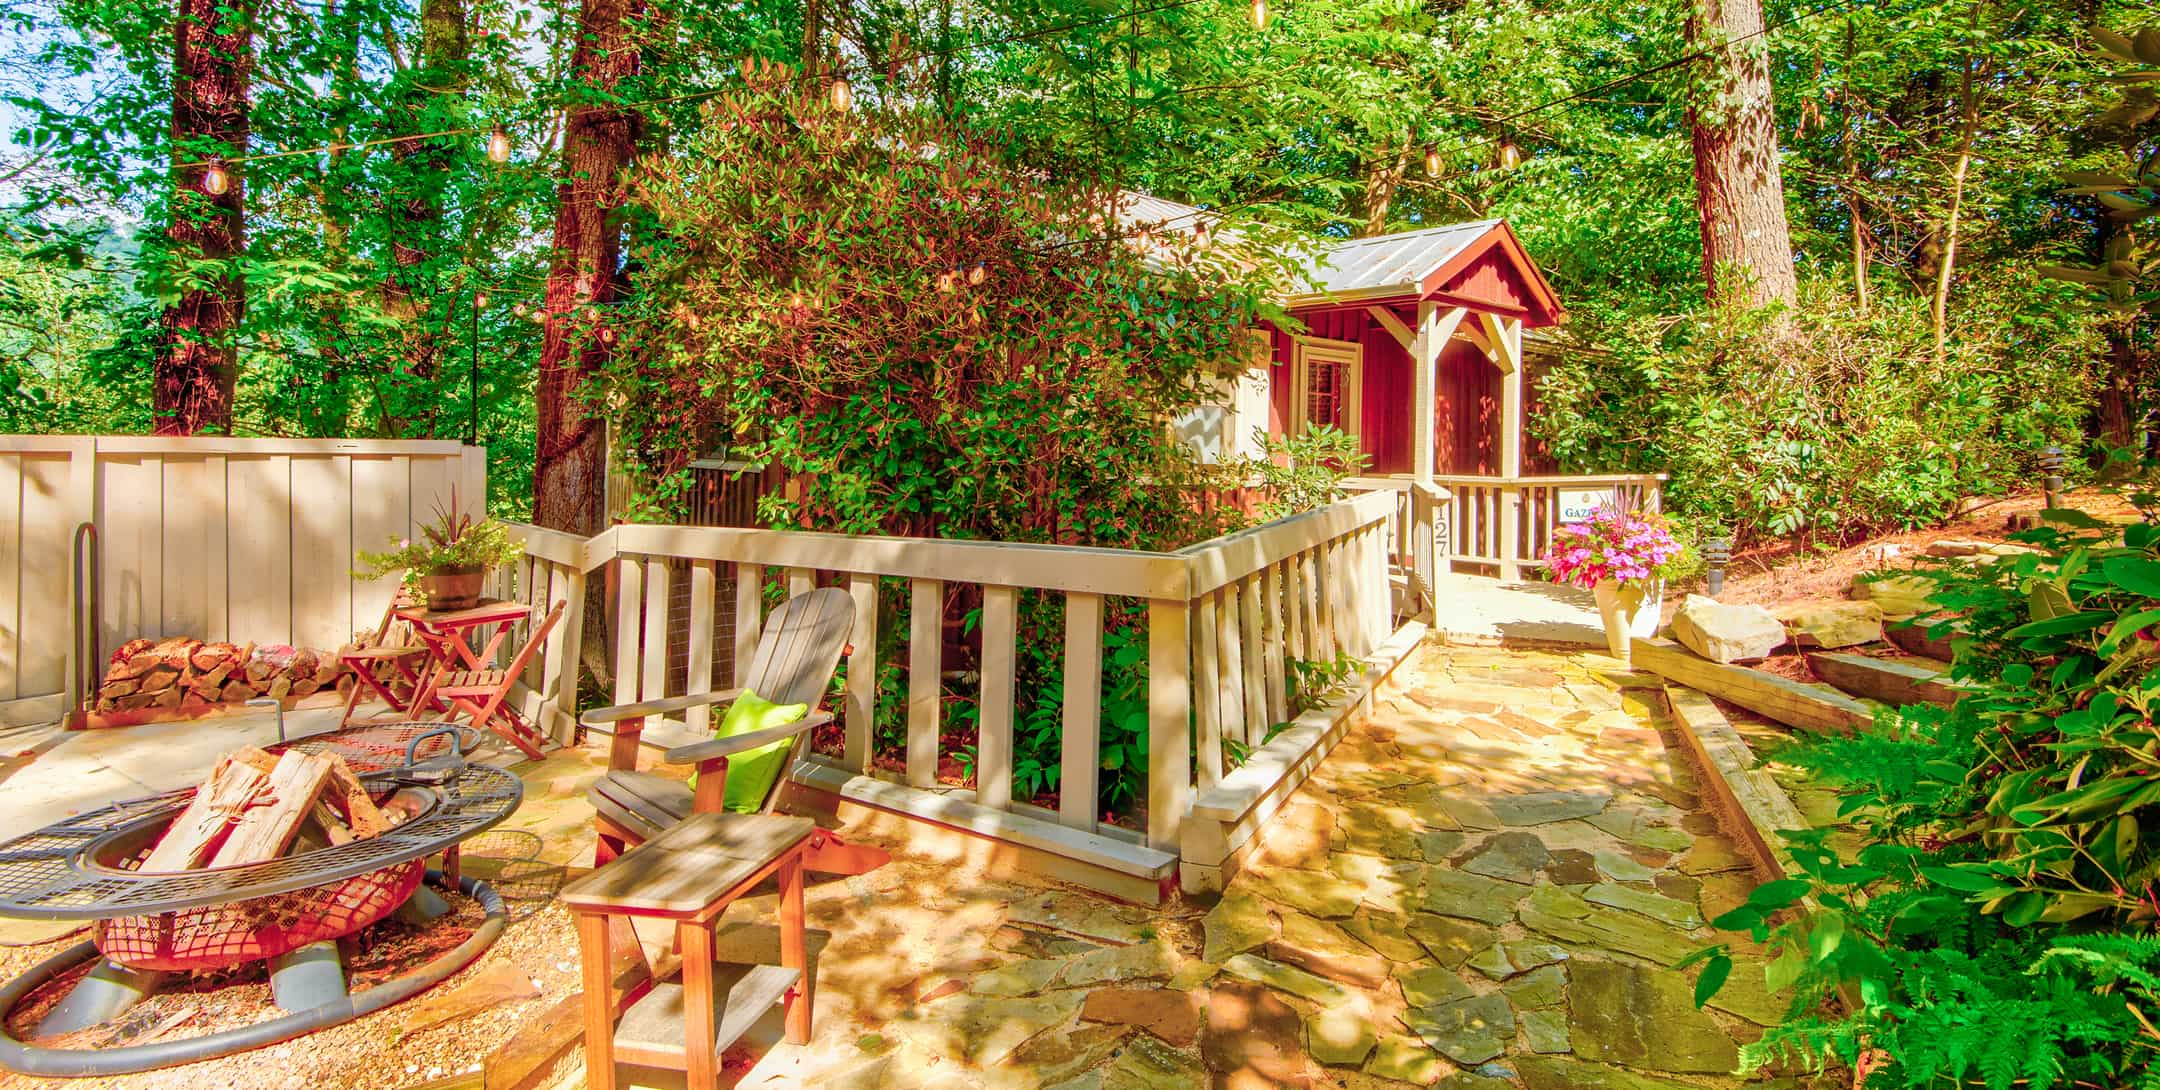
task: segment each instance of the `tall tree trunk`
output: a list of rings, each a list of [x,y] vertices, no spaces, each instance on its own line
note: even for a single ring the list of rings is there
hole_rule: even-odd
[[[1361,190],[1355,211],[1359,222],[1358,237],[1371,237],[1386,233],[1393,198],[1400,187],[1409,165],[1411,145],[1406,141],[1393,150],[1383,147],[1374,151],[1365,161]]]
[[[534,521],[541,526],[586,535],[599,532],[605,519],[606,439],[602,421],[590,415],[578,396],[581,385],[611,359],[613,335],[603,314],[619,293],[620,224],[609,215],[619,197],[620,174],[633,156],[640,127],[636,115],[605,102],[623,80],[639,71],[639,51],[630,38],[631,22],[643,14],[645,0],[583,0],[571,74],[599,104],[580,105],[573,110],[566,127],[551,262],[544,298],[545,324],[538,378]]]
[[[1960,92],[1960,125],[1951,174],[1951,189],[1944,229],[1942,248],[1931,299],[1931,316],[1933,339],[1933,360],[1938,366],[1944,362],[1947,340],[1947,303],[1955,266],[1962,206],[1979,118],[1976,78],[1977,58],[1969,55],[1963,68]],[[1972,20],[1976,32],[1981,18],[1982,5],[1974,4]]]
[[[237,271],[225,266],[169,304],[161,316],[153,373],[153,417],[158,434],[193,434],[206,428],[230,431],[237,364],[235,340],[244,309],[244,284]],[[245,153],[249,122],[247,102],[253,11],[247,0],[180,0],[175,29],[175,78],[172,127],[175,162],[237,158]],[[177,168],[166,238],[176,259],[223,262],[237,258],[244,249],[244,177],[236,164],[223,168],[229,185],[221,195],[207,192],[205,167]]]
[[[1706,293],[1713,300],[1732,293],[1738,286],[1717,281],[1722,269],[1736,270],[1752,282],[1746,287],[1755,303],[1797,301],[1797,282],[1783,191],[1762,12],[1759,0],[1696,0],[1685,26],[1690,51],[1709,51],[1711,70],[1689,105]]]

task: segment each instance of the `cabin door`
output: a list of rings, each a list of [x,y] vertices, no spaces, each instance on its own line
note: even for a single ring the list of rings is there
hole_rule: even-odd
[[[1319,338],[1299,337],[1294,340],[1291,434],[1301,434],[1311,425],[1324,424],[1361,438],[1362,344]]]

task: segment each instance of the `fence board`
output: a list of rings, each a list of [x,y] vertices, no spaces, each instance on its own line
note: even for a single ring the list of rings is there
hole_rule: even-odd
[[[717,572],[715,562],[702,560],[691,562],[689,591],[690,603],[685,693],[710,691],[713,687],[713,649],[717,601]],[[694,731],[705,734],[710,728],[711,708],[703,706],[685,710],[685,724]]]
[[[1017,588],[986,585],[982,617],[982,673],[976,769],[978,804],[993,809],[1008,810],[1012,796],[1013,733],[1017,664]]]
[[[1060,806],[1060,824],[1092,833],[1096,827],[1100,763],[1100,710],[1102,691],[1102,645],[1104,614],[1102,595],[1074,593],[1066,595],[1064,697],[1062,712]]]
[[[293,459],[291,496],[293,625],[295,645],[334,648],[350,638],[355,628],[352,607],[353,588],[350,573],[353,557],[351,466],[350,458],[303,457]]]
[[[907,752],[905,760],[906,780],[910,787],[929,788],[936,783],[942,704],[941,664],[943,636],[944,584],[939,580],[917,579],[911,581]]]
[[[870,767],[872,738],[876,713],[878,663],[877,659],[878,581],[876,576],[849,576],[848,587],[854,606],[854,621],[850,636],[845,695],[843,766],[855,772],[865,772]]]

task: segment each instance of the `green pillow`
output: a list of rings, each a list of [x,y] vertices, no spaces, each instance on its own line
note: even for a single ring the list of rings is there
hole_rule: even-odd
[[[723,804],[726,810],[741,813],[755,813],[761,808],[768,792],[784,771],[784,761],[794,739],[783,739],[766,745],[732,755],[728,758]],[[724,739],[799,722],[810,712],[808,704],[777,705],[746,689],[733,701],[714,733],[715,739]],[[697,777],[693,774],[691,782],[694,789]]]

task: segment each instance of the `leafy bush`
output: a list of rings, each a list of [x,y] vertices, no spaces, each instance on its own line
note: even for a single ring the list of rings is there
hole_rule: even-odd
[[[1801,1011],[1746,1052],[1753,1064],[1786,1059],[1858,1061],[1881,1052],[1867,1087],[2160,1086],[2151,1022],[2160,946],[2148,937],[2160,908],[2160,733],[2151,716],[2160,689],[2160,496],[2133,496],[2148,518],[2122,527],[2073,511],[2051,512],[2045,526],[2016,536],[2034,552],[1973,565],[1939,564],[1934,602],[1956,614],[1955,708],[1919,706],[1883,713],[1870,731],[1808,741],[1787,756],[1845,793],[1841,811],[1864,838],[1858,853],[1836,853],[1821,832],[1796,839],[1792,854],[1801,876],[1764,887],[1751,904],[1714,921],[1777,947],[1770,984],[1798,983]],[[1731,965],[1722,952],[1707,952],[1701,992],[1714,991]],[[1835,991],[1854,1003],[1843,1015],[1817,1014],[1817,1003]],[[1775,915],[1809,893],[1814,904],[1781,921]]]
[[[1841,540],[1861,532],[1929,523],[1952,511],[1961,498],[2035,480],[2037,452],[2050,442],[2077,450],[2096,381],[2091,370],[2100,339],[2073,298],[2076,288],[2029,273],[1989,275],[1969,291],[1997,304],[1965,310],[1944,363],[1934,363],[1925,299],[1889,295],[1864,313],[1842,296],[1817,291],[1791,312],[1712,308],[1674,318],[1583,306],[1575,310],[1582,339],[1610,351],[1568,353],[1541,377],[1532,425],[1564,467],[1586,471],[1669,471],[1668,508],[1681,517],[1712,520],[1746,539],[1793,535]]]

